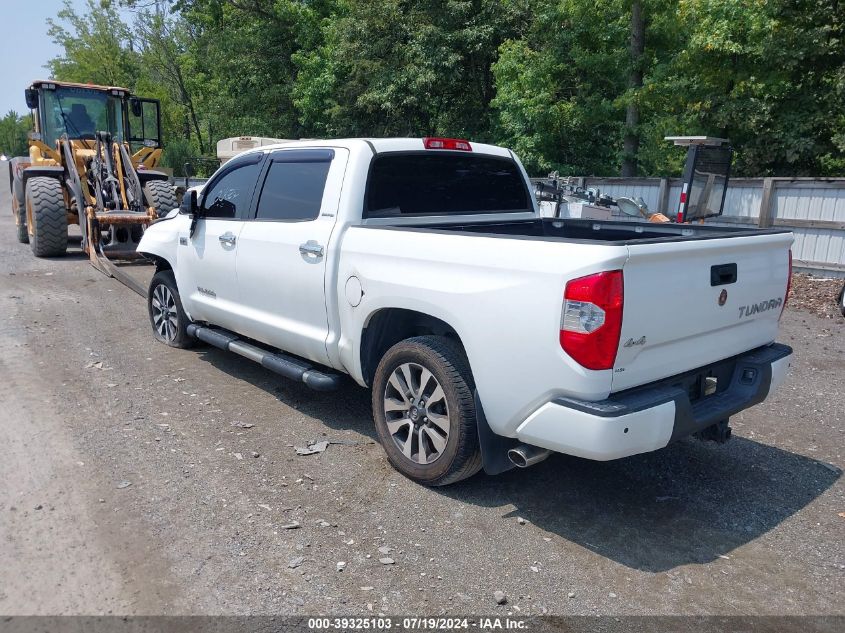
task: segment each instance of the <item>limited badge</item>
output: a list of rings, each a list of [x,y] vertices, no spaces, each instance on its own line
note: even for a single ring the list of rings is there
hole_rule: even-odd
[[[727,290],[723,289],[720,294],[718,298],[718,302],[719,306],[724,306],[727,300]]]

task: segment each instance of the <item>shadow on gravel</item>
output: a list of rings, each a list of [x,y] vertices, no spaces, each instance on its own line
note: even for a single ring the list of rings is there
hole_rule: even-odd
[[[681,565],[707,563],[765,534],[821,495],[837,481],[841,474],[812,459],[735,435],[729,443],[720,446],[691,439],[678,442],[663,450],[610,462],[595,462],[557,454],[537,466],[492,477],[481,474],[459,484],[430,490],[432,495],[443,495],[470,504],[492,508],[513,505],[517,508],[506,516],[521,516],[540,528],[629,567],[648,572],[663,572]],[[354,431],[378,441],[371,417],[370,392],[347,380],[338,392],[320,393],[276,375],[250,361],[211,347],[196,349],[198,357],[226,373],[246,381],[304,413],[322,421],[328,429]]]
[[[528,470],[508,472],[498,477],[479,476],[437,492],[473,504],[496,507],[509,504],[517,506],[512,514],[523,517],[539,527],[631,568],[649,572],[662,572],[681,565],[707,563],[765,534],[821,495],[838,480],[841,474],[810,458],[736,436],[728,444],[719,446],[688,439],[657,452],[610,462],[595,462],[558,454]]]
[[[194,349],[200,360],[207,362],[223,372],[243,380],[272,395],[280,401],[311,417],[318,419],[326,425],[327,429],[355,431],[376,441],[377,437],[372,418],[370,391],[360,387],[350,379],[345,378],[339,390],[327,393],[316,392],[302,384],[278,375],[251,361],[229,352],[225,352],[211,346],[201,346]]]

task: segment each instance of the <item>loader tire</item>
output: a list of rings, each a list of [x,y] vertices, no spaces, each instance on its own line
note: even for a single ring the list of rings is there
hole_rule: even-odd
[[[148,202],[150,206],[154,207],[156,213],[159,218],[166,216],[172,210],[179,206],[174,189],[167,180],[154,180],[147,182],[144,186],[144,190]]]
[[[63,192],[62,183],[57,179],[49,177],[32,177],[26,182],[25,193],[27,216],[31,222],[30,231],[30,244],[33,254],[37,257],[45,257],[60,256],[66,254],[68,239],[68,230],[67,213]]]
[[[29,242],[29,238],[26,217],[25,195],[22,181],[18,178],[14,178],[12,185],[12,206],[16,224],[17,240],[21,243],[25,244]]]

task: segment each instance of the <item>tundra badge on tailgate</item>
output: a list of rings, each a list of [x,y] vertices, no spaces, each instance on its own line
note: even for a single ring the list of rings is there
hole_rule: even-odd
[[[739,308],[739,318],[748,317],[763,312],[778,308],[782,305],[784,299],[776,298],[754,304],[743,306]]]

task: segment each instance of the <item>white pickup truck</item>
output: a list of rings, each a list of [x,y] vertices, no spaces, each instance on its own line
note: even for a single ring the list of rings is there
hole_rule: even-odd
[[[690,434],[725,442],[728,417],[765,399],[786,376],[792,349],[775,341],[791,278],[791,233],[705,226],[540,218],[525,169],[509,149],[449,138],[303,141],[259,148],[239,155],[220,168],[199,194],[188,192],[181,206],[147,229],[137,249],[158,265],[149,289],[149,315],[156,339],[175,347],[189,347],[196,339],[241,355],[320,391],[336,388],[343,373],[371,389],[376,430],[391,463],[408,477],[428,485],[448,485],[484,469],[489,473],[530,465],[554,451],[602,461],[655,450]]]

